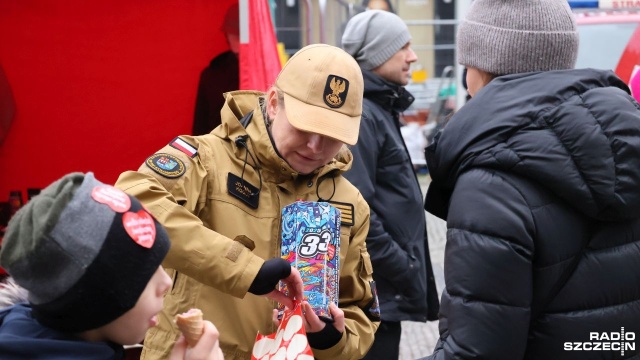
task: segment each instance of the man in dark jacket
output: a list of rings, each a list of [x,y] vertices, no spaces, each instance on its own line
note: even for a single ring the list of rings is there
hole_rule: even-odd
[[[428,211],[446,220],[448,229],[445,256],[445,286],[440,317],[440,339],[430,359],[541,359],[638,359],[637,337],[640,327],[640,105],[631,98],[628,87],[610,71],[574,68],[579,45],[575,20],[565,0],[530,0],[526,1],[474,0],[457,36],[458,62],[467,67],[466,83],[472,99],[454,115],[427,150],[427,161],[432,178],[425,203]]]
[[[413,102],[414,97],[402,87],[408,83],[410,64],[418,60],[410,45],[411,36],[404,21],[393,13],[379,10],[369,10],[354,16],[347,24],[342,40],[342,47],[354,57],[362,69],[365,87],[362,118],[358,143],[350,149],[354,156],[353,167],[345,175],[360,191],[371,207],[371,223],[366,242],[372,261],[380,304],[381,323],[376,333],[374,343],[365,359],[398,359],[401,333],[401,321],[418,321],[437,320],[438,300],[428,248],[425,213],[423,209],[421,190],[408,152],[400,131],[399,114]]]

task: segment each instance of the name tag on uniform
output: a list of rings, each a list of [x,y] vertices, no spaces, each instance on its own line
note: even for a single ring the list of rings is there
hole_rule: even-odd
[[[237,198],[253,209],[257,209],[259,204],[259,196],[260,190],[251,184],[232,173],[228,173],[228,177],[227,184],[229,194]]]

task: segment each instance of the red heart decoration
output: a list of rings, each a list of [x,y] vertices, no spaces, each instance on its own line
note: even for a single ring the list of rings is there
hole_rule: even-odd
[[[130,212],[124,213],[122,219],[125,230],[136,243],[146,248],[151,248],[155,242],[156,230],[154,221],[151,215],[147,211],[141,210],[136,213]]]
[[[108,206],[114,211],[119,213],[123,213],[131,208],[131,203],[130,198],[122,191],[116,188],[109,186],[97,186],[92,189],[92,193],[91,195],[94,200],[100,203],[104,204]]]
[[[257,334],[256,341],[252,350],[252,355],[251,360],[286,359],[309,360],[314,360],[312,351],[309,345],[303,322],[303,316],[300,304],[296,303],[293,310],[285,309],[283,317],[275,333],[268,335]]]

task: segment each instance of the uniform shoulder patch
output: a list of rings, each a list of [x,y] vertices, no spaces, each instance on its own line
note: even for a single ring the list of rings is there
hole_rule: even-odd
[[[184,153],[188,156],[192,158],[196,156],[197,154],[197,148],[194,146],[183,140],[179,137],[177,137],[171,141],[169,145],[174,148]]]
[[[186,169],[184,162],[175,156],[170,154],[164,153],[156,153],[147,158],[145,162],[146,165],[155,172],[167,178],[176,178],[181,176],[185,173]]]
[[[327,201],[332,205],[337,208],[340,212],[341,218],[341,225],[353,226],[355,222],[354,215],[354,204],[332,201]]]

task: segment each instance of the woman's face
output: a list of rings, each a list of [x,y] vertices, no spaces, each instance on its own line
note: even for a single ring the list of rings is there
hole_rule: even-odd
[[[301,174],[309,174],[330,162],[336,155],[344,144],[342,142],[319,134],[301,131],[291,125],[286,114],[285,109],[280,103],[276,92],[273,88],[268,94],[267,103],[267,113],[273,121],[271,127],[271,134],[275,145],[278,152],[282,157],[293,169]]]
[[[494,77],[490,74],[481,70],[471,67],[467,67],[466,75],[467,91],[472,98],[476,93],[490,82]]]

